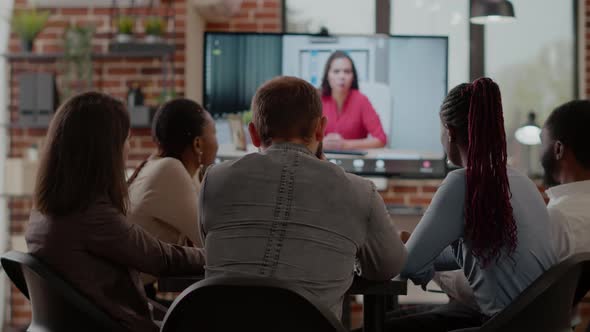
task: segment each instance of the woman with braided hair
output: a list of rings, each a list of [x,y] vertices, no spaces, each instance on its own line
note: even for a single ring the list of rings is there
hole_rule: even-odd
[[[432,311],[389,320],[388,325],[392,331],[446,331],[454,329],[478,326],[510,304],[522,291],[546,270],[558,261],[557,250],[550,231],[550,223],[545,204],[535,184],[527,177],[507,166],[506,142],[500,93],[498,85],[489,78],[480,78],[471,83],[462,84],[451,90],[442,105],[440,115],[442,126],[441,140],[449,160],[463,169],[450,172],[434,196],[431,204],[407,243],[408,257],[406,265],[401,275],[425,287],[436,271],[462,270],[474,295],[479,311],[453,301]]]

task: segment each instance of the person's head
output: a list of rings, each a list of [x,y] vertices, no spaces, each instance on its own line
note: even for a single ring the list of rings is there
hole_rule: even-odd
[[[354,89],[358,90],[358,77],[355,65],[349,55],[342,51],[334,51],[328,59],[325,66],[323,75],[321,88],[323,96],[330,96],[334,92],[343,93],[347,93],[349,90]]]
[[[500,91],[498,85],[489,78],[480,78],[471,83],[462,84],[452,89],[443,102],[440,112],[442,127],[441,141],[450,161],[466,168],[465,235],[472,249],[472,254],[479,258],[484,265],[506,252],[513,253],[517,243],[517,231],[510,202],[510,190],[507,174],[507,158],[505,133]]]
[[[590,122],[590,100],[575,100],[562,105],[556,108],[550,115],[546,121],[542,133],[542,155],[541,160],[545,173],[545,183],[550,186],[575,181],[586,180],[590,180],[590,149],[588,145],[590,141],[590,132],[587,127]]]
[[[257,91],[252,101],[252,122],[248,125],[253,144],[257,147],[267,147],[273,143],[288,141],[307,145],[312,151],[316,151],[318,145],[323,139],[327,119],[323,117],[321,99],[317,90],[309,83],[299,78],[282,76],[271,80],[263,84]]]
[[[129,116],[123,103],[105,94],[94,92],[87,92],[72,97],[59,107],[50,124],[41,157],[34,194],[34,206],[40,213],[50,216],[64,216],[83,211],[98,199],[107,198],[121,213],[126,214],[127,198],[127,187],[125,179],[125,161],[129,147],[128,140],[130,125]]]
[[[180,160],[188,170],[196,171],[201,165],[208,166],[214,162],[218,147],[216,136],[215,123],[210,114],[197,103],[188,99],[180,98],[166,102],[159,108],[154,117],[152,124],[152,135],[154,140],[158,147],[160,157],[170,157]]]

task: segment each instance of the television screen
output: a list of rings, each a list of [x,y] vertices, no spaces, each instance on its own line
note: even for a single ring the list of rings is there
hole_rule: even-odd
[[[345,51],[353,61],[357,71],[360,91],[367,96],[378,114],[387,137],[387,147],[391,149],[440,155],[442,160],[442,148],[440,142],[440,125],[438,113],[442,101],[447,91],[447,37],[401,36],[333,36],[239,33],[207,33],[205,38],[204,101],[205,107],[215,116],[248,110],[255,91],[262,83],[276,76],[285,75],[301,77],[315,86],[320,87],[327,59],[336,50]]]

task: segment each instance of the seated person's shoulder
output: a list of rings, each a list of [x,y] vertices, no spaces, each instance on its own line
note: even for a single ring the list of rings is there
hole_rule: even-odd
[[[543,201],[543,205],[546,205],[541,194],[537,185],[529,176],[522,172],[514,168],[508,167],[507,172],[508,178],[511,188],[513,195],[518,195],[523,192],[531,198],[537,200],[537,202]]]
[[[346,192],[350,193],[350,197],[361,206],[369,206],[370,203],[375,197],[380,196],[374,182],[366,178],[354,174],[346,173],[345,172],[344,177],[347,180],[346,187],[342,189],[347,191]]]
[[[150,175],[157,178],[165,178],[171,176],[180,176],[184,177],[186,175],[188,178],[188,174],[182,162],[175,158],[167,157],[163,158],[150,161],[146,164],[146,175]]]
[[[237,159],[229,160],[209,166],[207,170],[207,177],[222,176],[227,176],[234,175],[238,176],[243,173],[248,173],[252,170],[259,169],[263,169],[267,167],[273,167],[273,161],[271,157],[263,153],[250,153]]]
[[[239,159],[225,161],[217,164],[213,164],[207,167],[205,174],[206,177],[210,178],[215,176],[224,175],[229,175],[227,174],[233,170],[231,169],[237,166],[239,166],[235,164],[237,163],[242,159],[249,156],[246,156]]]
[[[347,173],[343,171],[345,177],[353,188],[358,188],[363,191],[369,191],[376,190],[375,187],[374,183],[372,181],[368,179],[355,174]]]
[[[450,181],[458,181],[462,180],[465,181],[466,174],[466,170],[465,168],[461,168],[452,171],[448,173],[445,179],[446,181],[447,179]]]
[[[150,160],[143,168],[138,176],[131,185],[130,190],[131,193],[137,193],[152,189],[173,187],[178,186],[182,183],[192,183],[193,180],[180,160],[173,158],[167,157],[153,160]]]
[[[125,220],[125,216],[106,198],[100,198],[90,205],[88,209],[84,212],[79,213],[79,217],[84,218],[90,222],[100,222],[117,220]]]
[[[449,172],[443,181],[441,185],[441,186],[452,187],[465,187],[467,182],[466,177],[466,169],[462,168]]]

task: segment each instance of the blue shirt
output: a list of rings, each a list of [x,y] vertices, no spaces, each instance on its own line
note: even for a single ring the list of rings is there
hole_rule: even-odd
[[[477,258],[471,254],[469,245],[463,240],[465,219],[464,215],[466,184],[465,169],[450,172],[434,196],[431,204],[406,245],[408,252],[407,262],[402,272],[402,276],[410,278],[416,283],[425,284],[432,279],[435,271],[462,269],[474,293],[476,301],[483,313],[489,316],[496,314],[509,304],[528,286],[545,271],[558,262],[558,248],[551,231],[552,227],[544,201],[535,184],[527,177],[512,169],[508,169],[509,184],[512,195],[510,201],[517,227],[517,246],[515,251],[510,257],[503,255],[496,261],[492,261],[486,268],[482,268]]]

